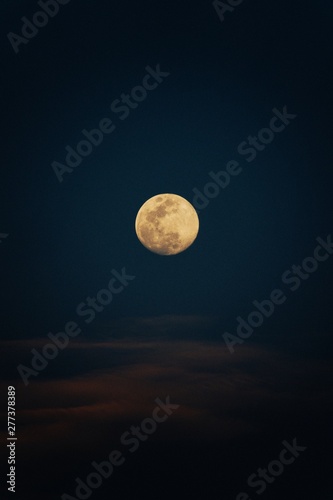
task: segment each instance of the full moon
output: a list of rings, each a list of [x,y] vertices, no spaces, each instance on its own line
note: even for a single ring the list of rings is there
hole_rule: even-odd
[[[174,255],[186,250],[193,243],[197,236],[199,229],[199,220],[196,212],[194,208],[187,200],[180,196],[175,194],[164,193],[155,196],[149,199],[142,205],[137,214],[135,222],[135,228],[137,236],[140,241],[148,250],[161,255]]]

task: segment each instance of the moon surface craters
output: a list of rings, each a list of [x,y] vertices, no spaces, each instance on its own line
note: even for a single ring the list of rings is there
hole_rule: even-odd
[[[199,227],[199,223],[197,215],[191,204],[186,200],[178,195],[170,194],[162,194],[151,198],[144,203],[138,212],[135,224],[137,235],[142,244],[147,248],[153,252],[162,255],[170,255],[180,253],[192,244],[197,235]]]

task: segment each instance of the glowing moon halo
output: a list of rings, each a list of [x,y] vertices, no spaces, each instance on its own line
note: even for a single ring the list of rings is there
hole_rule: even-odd
[[[175,194],[165,193],[154,196],[146,201],[138,211],[135,222],[135,228],[137,236],[141,243],[149,250],[160,255],[174,255],[186,250],[193,243],[197,236],[199,229],[199,220],[196,212],[192,205],[184,198]]]

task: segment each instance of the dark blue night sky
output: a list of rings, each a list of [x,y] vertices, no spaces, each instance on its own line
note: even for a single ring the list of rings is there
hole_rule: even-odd
[[[331,388],[333,231],[332,206],[332,6],[325,2],[254,0],[215,2],[201,0],[172,2],[50,1],[51,16],[33,18],[45,26],[24,28],[24,15],[29,21],[41,7],[36,1],[3,2],[1,7],[2,59],[2,156],[0,240],[1,290],[2,402],[9,384],[17,387],[18,465],[17,490],[19,498],[53,500],[66,493],[75,497],[75,477],[87,478],[93,460],[100,460],[115,447],[123,431],[151,414],[155,399],[169,397],[181,406],[141,447],[90,498],[170,498],[172,492],[182,498],[269,499],[329,499],[329,453],[322,441],[328,442]],[[133,229],[137,211],[147,199],[159,193],[175,193],[191,201],[199,213],[200,229],[195,243],[183,253],[168,258],[155,255],[141,245]],[[245,484],[249,475],[279,456],[283,441],[296,438],[308,449],[261,494]],[[23,382],[18,365],[32,368],[33,348],[41,353],[44,345],[71,320],[81,331],[39,372]],[[89,324],[76,309],[107,286],[112,277],[123,270],[132,277],[110,303],[93,312]],[[280,300],[261,322],[259,326],[250,326],[231,352],[224,333],[236,336],[240,317],[246,322],[257,302],[268,301],[276,288],[281,291]],[[36,480],[37,456],[41,462],[42,480]],[[7,33],[31,36],[23,42]],[[5,407],[1,433],[6,437]]]

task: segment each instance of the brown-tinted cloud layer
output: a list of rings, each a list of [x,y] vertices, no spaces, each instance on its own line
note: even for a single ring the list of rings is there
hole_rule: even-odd
[[[82,338],[71,341],[67,351],[60,354],[53,362],[57,367],[50,377],[45,369],[25,388],[22,383],[17,384],[17,419],[21,467],[29,469],[29,464],[42,460],[41,468],[44,475],[53,481],[54,463],[58,463],[62,478],[70,483],[78,473],[72,471],[88,465],[94,460],[103,459],[113,449],[125,449],[120,443],[120,436],[133,425],[139,425],[143,419],[151,416],[157,396],[162,399],[169,395],[171,402],[179,404],[180,408],[164,423],[160,423],[145,448],[188,442],[200,446],[225,446],[240,441],[261,439],[275,431],[287,438],[287,428],[297,429],[305,425],[309,418],[315,419],[318,426],[324,424],[329,413],[329,400],[333,393],[329,383],[330,367],[322,362],[299,360],[289,354],[259,347],[252,343],[245,344],[232,356],[222,343],[184,340],[171,340],[162,335],[170,326],[166,318],[143,318],[135,320],[124,320],[123,329],[130,332],[127,338],[116,339],[92,341]],[[1,344],[15,359],[21,361],[20,355],[33,347],[40,350],[44,340],[39,340]],[[176,327],[198,325],[198,318],[173,318]],[[146,327],[156,330],[156,339],[144,336]],[[2,380],[1,391],[5,393],[9,380]]]

